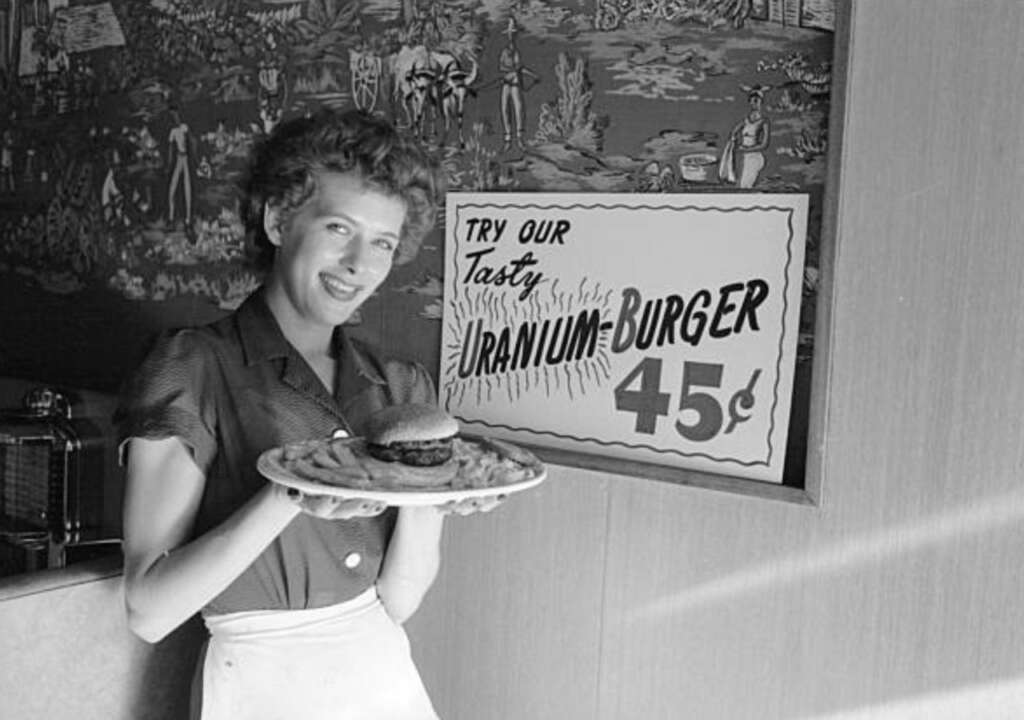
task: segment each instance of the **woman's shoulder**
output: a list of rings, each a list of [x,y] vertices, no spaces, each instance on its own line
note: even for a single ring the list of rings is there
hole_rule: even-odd
[[[359,339],[350,339],[352,352],[358,362],[362,367],[363,373],[378,384],[387,386],[395,397],[407,402],[421,402],[434,396],[433,381],[421,361],[395,351],[382,349],[379,345]]]
[[[153,346],[158,347],[174,348],[178,350],[207,354],[212,352],[216,346],[224,344],[224,333],[218,332],[216,328],[210,325],[198,326],[178,327],[165,329],[156,336]]]
[[[422,363],[416,359],[393,350],[384,348],[378,344],[359,338],[349,338],[348,341],[351,345],[352,352],[359,362],[383,378],[386,372],[413,372],[422,367]]]
[[[237,355],[240,351],[240,346],[236,332],[231,328],[230,319],[226,318],[209,324],[203,325],[169,328],[158,333],[154,338],[147,356],[147,362],[171,362],[210,363],[221,361]]]

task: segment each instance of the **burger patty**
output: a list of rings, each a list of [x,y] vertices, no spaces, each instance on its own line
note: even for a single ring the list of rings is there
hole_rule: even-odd
[[[386,444],[366,443],[367,452],[377,459],[388,462],[399,462],[403,464],[417,466],[430,466],[443,464],[452,457],[452,437],[440,439],[420,441],[403,441]]]

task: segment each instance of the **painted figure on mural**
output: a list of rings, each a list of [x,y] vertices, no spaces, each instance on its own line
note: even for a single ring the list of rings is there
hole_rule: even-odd
[[[258,128],[264,134],[269,135],[280,120],[282,116],[282,109],[272,104],[268,98],[261,98],[258,103],[259,107],[258,113],[260,122]]]
[[[350,83],[353,101],[357,109],[372,113],[376,105],[383,75],[383,65],[381,57],[375,54],[370,44],[366,39],[361,37],[355,48],[349,48]]]
[[[523,64],[521,54],[515,40],[519,28],[514,16],[510,16],[504,32],[508,39],[499,57],[499,71],[502,82],[500,101],[501,115],[504,133],[504,141],[503,150],[510,150],[513,135],[520,150],[524,148],[524,82],[527,77],[533,78],[537,83],[541,77]]]
[[[419,0],[412,5],[413,14],[409,21],[408,34],[410,40],[414,39],[429,49],[434,49],[439,45],[448,26],[447,18],[442,14],[441,3]]]
[[[38,151],[35,146],[31,141],[25,152],[25,157],[24,170],[22,174],[23,181],[26,185],[34,183],[37,178],[37,159]]]
[[[153,186],[159,183],[163,166],[163,159],[158,142],[152,133],[148,125],[144,123],[140,128],[134,130],[128,127],[122,128],[122,134],[134,147],[134,154],[136,173],[136,186],[132,194],[138,208],[144,214],[148,213],[154,206],[153,199]]]
[[[213,145],[216,152],[221,155],[225,154],[228,150],[230,139],[230,135],[226,127],[226,123],[224,118],[218,118],[215,130],[207,134],[207,138]]]
[[[258,76],[260,95],[260,99],[266,99],[268,103],[283,104],[282,94],[283,84],[282,70],[275,58],[265,58],[260,61],[258,67]]]
[[[190,145],[192,140],[188,124],[183,121],[178,110],[171,109],[172,126],[168,137],[169,157],[172,170],[168,188],[168,219],[173,224],[176,214],[176,197],[179,186],[181,187],[184,201],[184,218],[186,230],[192,216],[192,194],[191,171],[189,164],[189,155]]]
[[[9,128],[3,131],[2,143],[0,146],[0,192],[7,192],[14,193],[16,189],[14,177],[14,158],[15,142],[13,133]]]
[[[284,73],[275,58],[261,60],[258,67],[259,89],[257,103],[260,119],[264,132],[269,134],[282,116],[286,102],[284,88],[285,90]]]
[[[116,147],[109,147],[104,149],[104,154],[106,166],[106,170],[100,191],[100,199],[104,218],[108,223],[113,224],[120,222],[127,224],[124,214],[124,206],[125,202],[124,195],[117,182],[121,164],[120,154]]]
[[[721,157],[719,167],[719,175],[721,180],[745,189],[754,187],[766,162],[764,154],[771,142],[771,133],[770,122],[763,112],[764,95],[770,87],[764,86],[749,87],[743,86],[748,93],[749,112],[732,130]]]

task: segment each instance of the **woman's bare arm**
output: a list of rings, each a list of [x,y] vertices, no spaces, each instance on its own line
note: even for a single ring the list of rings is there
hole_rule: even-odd
[[[400,507],[397,523],[386,553],[377,582],[377,589],[382,605],[394,621],[401,624],[413,615],[436,577],[440,564],[440,543],[444,516],[438,508],[424,507]]]
[[[759,125],[756,135],[757,141],[756,145],[746,149],[754,151],[765,151],[769,146],[771,137],[770,128],[770,122],[766,119],[762,118]]]
[[[160,640],[199,610],[237,578],[301,510],[279,487],[269,484],[219,526],[188,543],[205,484],[205,477],[182,442],[175,437],[158,440],[132,439],[129,447],[124,512],[125,598],[129,627],[149,643]]]

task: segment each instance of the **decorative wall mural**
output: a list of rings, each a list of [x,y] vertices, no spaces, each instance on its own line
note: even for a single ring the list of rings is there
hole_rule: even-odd
[[[250,144],[284,118],[321,107],[357,107],[385,115],[419,135],[438,154],[453,189],[590,192],[807,192],[811,195],[801,359],[811,356],[833,49],[834,0],[30,0],[0,0],[0,352],[0,373],[103,387],[114,387],[152,329],[209,320],[233,308],[259,283],[238,218],[236,185]],[[361,331],[437,367],[443,233],[438,231],[402,257],[390,281],[356,318]]]

